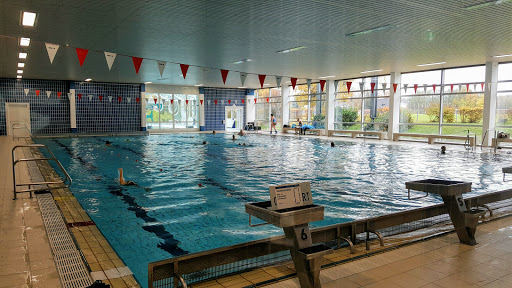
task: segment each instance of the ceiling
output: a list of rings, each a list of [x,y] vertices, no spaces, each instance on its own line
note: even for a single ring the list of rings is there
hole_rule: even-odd
[[[226,0],[222,1],[202,0],[171,1],[167,0],[84,0],[78,1],[56,0],[0,0],[0,55],[0,77],[16,78],[18,51],[28,52],[23,78],[77,80],[91,78],[95,81],[141,83],[148,81],[159,84],[241,87],[239,74],[231,71],[224,86],[218,68],[251,73],[247,78],[246,87],[259,87],[257,74],[276,75],[301,79],[335,75],[335,79],[345,79],[371,75],[480,64],[491,61],[493,55],[512,54],[512,1],[500,1],[481,8],[469,10],[462,8],[488,0],[389,0],[385,1],[365,0]],[[179,65],[168,63],[161,78],[156,63],[153,59],[199,66],[190,68],[186,79],[182,79]],[[37,12],[36,27],[20,26],[21,11]],[[44,42],[70,46],[60,48],[53,63],[49,61]],[[352,37],[346,34],[387,25],[397,25],[393,28]],[[72,47],[91,49],[82,68],[78,63],[76,52]],[[110,72],[103,53],[98,51],[119,53]],[[137,75],[131,59],[122,54],[145,58]],[[31,37],[33,43],[26,50],[18,45],[18,37]],[[275,52],[299,46],[308,47],[298,51],[282,54]],[[417,67],[416,64],[447,61],[439,66]],[[251,62],[239,64],[232,63],[245,58],[255,59]],[[360,71],[383,69],[373,74],[361,74]],[[275,85],[275,77],[267,77],[266,84]],[[499,60],[512,61],[512,57]],[[197,67],[212,67],[205,70]]]

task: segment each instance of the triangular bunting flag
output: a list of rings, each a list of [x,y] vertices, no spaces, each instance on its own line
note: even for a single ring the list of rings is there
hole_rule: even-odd
[[[220,69],[222,70],[220,70],[222,78],[224,85],[226,82],[227,76],[229,72],[229,70]]]
[[[462,86],[460,83],[458,86],[458,90],[459,92],[462,91]]]
[[[426,94],[428,86],[427,84],[422,85],[424,86],[424,93]]]
[[[157,61],[157,64],[161,77],[163,77],[163,73],[166,66],[166,63],[168,62],[162,61]]]
[[[137,97],[136,100],[137,104],[138,102],[139,104],[140,98]]]
[[[101,102],[103,98],[103,96],[101,95],[99,95],[99,101]]]
[[[82,94],[78,94],[78,99],[81,100],[82,96]]]
[[[207,105],[210,105],[210,100],[207,100]]]
[[[266,98],[266,102],[268,103],[269,102],[269,98]]]
[[[371,89],[372,95],[374,92],[375,84],[377,83],[370,83],[371,87]]]
[[[477,85],[478,84],[474,84],[474,88],[473,91],[476,91],[477,87],[476,89]]]
[[[122,99],[122,97],[118,97],[118,102],[121,103]]]
[[[338,89],[339,80],[334,80],[334,83],[335,91],[339,90]]]
[[[471,84],[466,84],[466,92],[469,92],[469,85]]]
[[[234,105],[238,104],[237,103],[237,100],[234,100]]]
[[[408,84],[403,84],[404,92],[407,93]]]
[[[262,89],[265,81],[266,75],[258,75],[259,80],[261,87]]]
[[[326,80],[320,80],[321,92],[323,92],[325,86]]]
[[[187,106],[189,101],[189,100],[185,100],[186,104]]]
[[[277,87],[280,87],[281,86],[282,76],[275,76],[276,83]]]
[[[201,98],[200,102],[201,106],[203,104],[203,100]]]
[[[219,100],[221,101],[221,105],[224,105],[224,100]]]
[[[433,84],[433,90],[435,94],[436,91],[436,84]]]
[[[71,98],[73,95],[73,93],[67,93],[68,99],[72,99]]]
[[[228,100],[228,105],[232,104],[231,103],[231,100]]]
[[[241,100],[242,104],[244,104],[244,99]]]
[[[451,92],[449,93],[453,93],[453,90],[454,84],[450,84]]]
[[[49,99],[51,95],[51,91],[46,91],[47,96]]]
[[[106,60],[109,70],[110,71],[115,60],[117,55],[116,53],[106,52],[104,52]]]
[[[112,98],[112,96],[108,96],[108,99],[111,104],[112,101],[113,96]]]
[[[418,84],[414,84],[414,92],[417,93]]]
[[[350,93],[350,89],[351,89],[352,82],[348,82],[347,80],[346,84],[347,88],[347,92]]]
[[[189,65],[184,64],[180,64],[180,66],[184,80],[186,77],[187,73],[189,66]]]
[[[486,83],[481,83],[481,90],[484,91],[484,84]]]
[[[311,79],[306,79],[307,87],[308,85],[308,90],[310,90],[311,86],[310,88],[311,84]]]
[[[93,95],[88,95],[89,101],[92,101]]]
[[[133,62],[136,73],[137,74],[138,74],[141,64],[143,60],[143,58],[136,57],[132,57],[132,62]]]
[[[215,100],[214,101],[216,106],[218,101],[216,100]]]
[[[247,73],[240,72],[240,76],[241,84],[243,87],[247,76]]]
[[[60,98],[62,93],[61,92],[57,92],[57,97]]]
[[[83,64],[87,55],[89,50],[88,49],[76,48],[76,51],[81,68]]]
[[[157,103],[158,99],[156,97],[154,100],[155,105]]]
[[[39,96],[40,92],[40,90],[35,90],[36,96]]]
[[[174,105],[174,102],[173,104],[174,100],[175,99],[170,99],[171,106],[172,105]]]
[[[30,90],[31,89],[24,89],[24,92],[27,97],[28,95],[28,94]]]
[[[359,83],[361,94],[364,90],[364,82],[359,82]]]
[[[381,85],[383,90],[386,90],[387,86],[387,83],[382,83]]]
[[[131,103],[131,97],[127,97],[127,102],[130,103]]]
[[[396,93],[396,91],[398,84],[395,84],[394,82],[393,87],[394,93]]]
[[[254,102],[256,105],[257,100],[255,97]]]
[[[49,59],[51,63],[52,64],[56,54],[59,48],[59,45],[55,44],[45,43],[47,51],[49,58]]]
[[[297,78],[291,78],[290,81],[291,79],[292,89],[295,89],[296,84],[297,80]]]

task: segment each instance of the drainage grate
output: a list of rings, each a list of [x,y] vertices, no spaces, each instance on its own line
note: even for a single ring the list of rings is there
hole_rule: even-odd
[[[59,275],[62,283],[62,287],[67,288],[81,288],[90,286],[93,282],[88,271],[64,221],[58,208],[55,203],[51,194],[40,194],[36,196],[39,204],[43,220],[47,233]]]

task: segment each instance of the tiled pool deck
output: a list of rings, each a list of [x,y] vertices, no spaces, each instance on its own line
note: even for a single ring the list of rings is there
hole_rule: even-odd
[[[512,217],[506,217],[498,220],[479,225],[476,238],[479,244],[473,247],[459,244],[454,233],[395,249],[388,249],[402,242],[386,242],[386,251],[370,257],[360,257],[321,271],[322,287],[512,287]],[[25,143],[26,139],[14,141],[5,136],[0,136],[0,159],[4,159],[0,165],[0,178],[3,182],[0,186],[0,231],[2,236],[0,240],[0,287],[61,287],[60,282],[36,200],[20,193],[18,201],[12,201],[12,185],[11,148],[16,144]],[[72,194],[68,189],[54,189],[53,195],[71,229],[93,273],[95,279],[101,279],[114,287],[139,287],[127,268],[108,243]],[[298,281],[293,275],[293,265],[286,263],[282,265],[267,267],[194,285],[192,287],[248,287],[268,283],[267,287],[299,287]],[[363,256],[368,252],[359,246],[356,255],[350,255],[348,249],[341,249],[325,258],[325,263],[343,261],[355,256]],[[46,180],[58,177],[54,170],[47,165],[40,165],[39,169]],[[25,180],[30,177],[27,167],[21,165],[16,172]],[[30,149],[24,149],[24,156],[29,157]],[[378,244],[374,243],[371,250],[378,251]],[[423,144],[407,142],[407,145],[427,145]],[[350,141],[360,141],[352,139],[346,139]]]

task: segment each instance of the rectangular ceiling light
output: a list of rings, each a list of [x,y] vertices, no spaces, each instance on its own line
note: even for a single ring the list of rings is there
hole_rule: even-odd
[[[323,79],[337,77],[333,75],[329,76],[326,76],[318,77],[319,79]]]
[[[21,52],[19,54],[19,58],[22,59],[26,59],[27,57],[27,53]]]
[[[448,62],[439,62],[435,63],[431,63],[423,64],[415,65],[419,67],[429,66],[438,65],[445,64]]]
[[[23,70],[17,70],[18,75],[19,74],[23,74]]]
[[[34,26],[36,17],[36,13],[30,12],[28,12],[24,11],[22,15],[22,25],[25,26]]]
[[[24,68],[25,67],[25,63],[18,63],[18,67],[20,68]]]
[[[22,78],[22,75],[17,75],[17,78],[20,79]]]
[[[282,54],[296,51],[307,48],[306,46],[299,46],[297,47],[291,48],[283,50],[277,51],[276,53]]]
[[[495,58],[499,58],[508,57],[512,56],[512,54],[506,54],[502,55],[492,56]]]
[[[238,61],[233,62],[232,64],[239,64],[249,62],[251,62],[255,60],[248,58],[247,59],[243,59]]]
[[[28,47],[30,44],[30,38],[20,38],[20,46],[23,46]]]
[[[85,79],[86,82],[89,82],[93,80],[90,78]]]
[[[199,87],[203,86],[203,84],[197,84],[193,86]]]
[[[246,89],[248,87],[245,86],[241,86],[243,87],[236,87],[239,89]]]
[[[350,33],[349,33],[344,36],[351,37],[356,36],[363,35],[375,32],[384,30],[399,27],[396,25],[384,25],[386,26],[381,26],[375,27],[361,31]]]
[[[484,2],[471,5],[463,7],[463,9],[468,10],[472,10],[481,8],[486,7],[493,4],[500,4],[505,1],[503,0],[492,0],[488,1],[484,1]]]
[[[152,84],[152,82],[151,81],[148,81],[144,82],[144,84]]]
[[[362,74],[367,73],[377,72],[384,71],[382,69],[378,69],[376,70],[372,70],[360,72],[360,73],[364,73]]]

